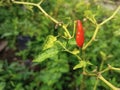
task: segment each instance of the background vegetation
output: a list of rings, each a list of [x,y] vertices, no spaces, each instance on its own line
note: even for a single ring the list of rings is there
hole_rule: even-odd
[[[48,17],[47,17],[36,7],[32,6],[13,3],[12,1],[6,0],[1,0],[0,3],[0,90],[94,90],[110,90],[110,86],[99,80],[97,80],[97,77],[92,77],[88,75],[84,75],[84,65],[79,65],[79,69],[73,70],[74,66],[80,62],[76,56],[77,55],[85,61],[85,65],[88,71],[89,72],[94,72],[96,73],[105,69],[107,69],[102,75],[108,81],[113,85],[120,88],[120,78],[119,80],[120,72],[120,57],[119,59],[120,51],[120,11],[111,20],[106,23],[100,28],[95,40],[84,52],[76,46],[75,38],[67,39],[62,36],[66,36],[66,33],[62,27],[55,23]],[[51,16],[66,26],[72,36],[73,31],[74,21],[78,19],[82,21],[84,27],[85,33],[85,45],[90,40],[94,32],[96,27],[90,20],[95,18],[98,24],[105,20],[112,15],[115,10],[108,10],[101,6],[99,0],[91,0],[87,1],[83,0],[42,0],[41,7]],[[23,1],[37,3],[40,1],[38,0],[20,0]],[[108,70],[108,67],[112,66],[117,68],[111,68],[114,70]],[[72,55],[68,50],[66,53],[65,48],[66,48],[72,52]],[[111,1],[113,5],[115,5],[115,1]],[[102,68],[101,67],[101,63],[104,61]],[[86,65],[87,60],[90,65]],[[85,53],[84,55],[80,53]],[[55,43],[56,40],[58,43]],[[60,41],[62,45],[59,43]]]

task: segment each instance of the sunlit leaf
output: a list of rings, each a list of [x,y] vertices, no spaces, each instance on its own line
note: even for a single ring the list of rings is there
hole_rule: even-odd
[[[43,45],[43,50],[45,50],[49,48],[53,47],[54,43],[57,39],[57,38],[52,35],[49,35],[46,39]]]
[[[73,69],[76,70],[74,69],[83,68],[87,66],[87,65],[91,65],[93,64],[88,61],[81,61],[76,65],[75,65]]]
[[[48,58],[55,56],[59,51],[57,49],[51,48],[46,50],[45,51],[38,55],[38,57],[34,60],[32,61],[35,62],[42,62],[46,60]]]
[[[86,61],[81,61],[76,65],[75,65],[74,69],[73,67],[74,70],[80,68],[86,67]]]
[[[79,50],[75,48],[72,52],[74,54],[78,54],[80,51]]]
[[[114,32],[114,36],[120,36],[120,29]]]
[[[100,51],[100,54],[103,60],[106,60],[106,53],[105,53],[102,51]]]

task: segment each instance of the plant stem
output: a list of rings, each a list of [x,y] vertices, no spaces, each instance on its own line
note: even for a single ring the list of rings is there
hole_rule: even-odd
[[[84,50],[91,44],[93,40],[95,40],[97,34],[100,27],[99,26],[98,24],[93,35],[89,42],[84,46],[83,46],[82,50]]]
[[[28,2],[21,2],[13,0],[10,0],[14,3],[19,4],[23,4],[28,5],[37,6],[37,4]]]
[[[116,68],[111,66],[112,65],[107,65],[109,66],[105,69],[99,72],[102,73],[103,73],[109,70],[120,71],[120,68]]]
[[[105,68],[104,70],[100,71],[101,74],[109,70],[110,70],[109,67]]]
[[[101,23],[98,25],[103,25],[104,24],[113,18],[117,13],[120,9],[120,6],[118,6],[118,7],[110,17],[105,20]]]
[[[102,61],[100,65],[99,72],[102,70],[104,64],[104,60],[102,58]],[[97,79],[95,83],[94,88],[93,90],[96,90],[97,88],[98,82],[99,84],[99,79]]]
[[[101,71],[103,67],[104,63],[104,61],[103,59],[100,65],[99,71]]]
[[[94,24],[97,25],[97,22],[95,18],[95,15],[93,15],[92,18],[91,18],[87,16],[86,18]]]
[[[41,2],[40,0],[38,4],[40,5],[44,0],[41,0]]]
[[[113,85],[109,82],[101,75],[100,75],[97,77],[111,88],[111,89],[116,90],[120,90],[120,88],[118,88]]]
[[[80,90],[85,90],[85,76],[83,75],[80,87]]]
[[[96,90],[97,88],[97,86],[99,82],[98,77],[97,79],[94,86],[93,90]]]
[[[67,34],[69,39],[71,39],[72,38],[69,32],[68,31],[68,30],[65,25],[62,25],[63,29],[65,30]]]
[[[109,65],[109,68],[112,70],[116,71],[120,71],[120,68],[116,68]]]
[[[71,36],[69,32],[68,31],[68,30],[64,24],[62,24],[48,14],[40,5],[42,2],[42,1],[37,4],[28,2],[21,2],[12,0],[14,4],[15,3],[18,4],[31,5],[36,7],[47,17],[52,20],[52,21],[60,26],[62,26],[66,33],[67,33],[69,40],[71,37]]]
[[[95,39],[97,34],[100,27],[101,26],[113,18],[117,13],[120,9],[120,6],[118,6],[118,7],[112,15],[101,23],[100,24],[96,24],[96,28],[94,33],[92,37],[88,43],[81,49],[85,50],[92,42],[93,40],[94,42],[94,38]],[[91,20],[90,19],[90,21],[91,21]],[[93,22],[93,21],[92,20],[92,22]]]
[[[79,56],[73,53],[64,46],[60,41],[56,41],[58,44],[59,42],[59,46],[60,45],[64,48],[64,52],[65,51],[76,56],[79,60],[82,60]]]
[[[41,12],[47,17],[51,19],[51,20],[57,24],[59,24],[59,22],[53,18],[43,10],[43,8],[38,4],[27,2],[21,2],[12,0],[13,2],[14,3],[19,4],[30,5],[38,7]]]
[[[76,27],[76,21],[74,21],[73,31],[72,38],[74,37],[75,33],[76,29],[75,31]]]

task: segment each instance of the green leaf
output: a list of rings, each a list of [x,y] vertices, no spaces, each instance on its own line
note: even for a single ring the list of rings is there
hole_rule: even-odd
[[[58,49],[52,48],[45,50],[43,53],[39,54],[37,58],[34,60],[32,61],[35,62],[39,62],[40,63],[46,60],[46,59],[54,56],[59,52]]]
[[[91,65],[93,64],[88,61],[81,61],[76,65],[75,65],[73,69],[76,70],[74,69],[83,68],[87,66],[87,65]]]
[[[54,42],[58,39],[52,35],[49,35],[46,39],[43,45],[43,50],[45,50],[54,46]]]
[[[81,61],[76,65],[75,65],[74,69],[73,67],[74,70],[80,68],[86,67],[86,61]]]
[[[24,7],[32,12],[33,12],[33,6],[31,5],[24,5]]]
[[[92,17],[93,15],[92,11],[90,10],[86,10],[84,13],[85,16],[88,17]]]
[[[104,60],[108,59],[105,57],[107,57],[106,53],[105,53],[102,51],[100,51],[100,54],[103,60]]]
[[[4,90],[6,83],[5,82],[1,82],[0,85],[0,90]]]
[[[91,12],[93,11],[89,10],[86,10],[84,13],[85,18],[86,17],[93,22],[96,23],[95,18],[96,15]]]
[[[114,36],[120,36],[120,29],[115,31],[114,30],[114,34],[113,32]]]
[[[15,89],[13,90],[24,90],[22,86],[22,83],[18,83],[15,87]]]
[[[76,55],[77,54],[81,52],[79,50],[75,48],[72,52],[72,53]]]

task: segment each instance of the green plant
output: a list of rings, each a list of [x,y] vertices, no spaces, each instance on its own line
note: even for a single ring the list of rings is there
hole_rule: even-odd
[[[46,45],[48,44],[49,46],[49,48],[52,47],[54,42],[58,43],[59,45],[63,47],[64,50],[76,56],[78,57],[76,58],[80,59],[79,63],[74,67],[74,69],[79,68],[83,68],[83,75],[94,76],[95,76],[102,81],[107,84],[110,88],[114,90],[118,90],[118,88],[113,85],[105,79],[102,75],[103,72],[107,70],[105,69],[106,70],[102,70],[104,64],[104,60],[103,58],[101,65],[100,63],[100,67],[99,71],[93,72],[88,72],[87,67],[88,65],[92,65],[91,63],[87,61],[82,58],[81,58],[77,55],[78,54],[68,50],[61,42],[57,40],[58,41],[54,40],[56,41],[50,41],[53,43],[46,43]],[[92,37],[89,42],[85,44],[82,49],[84,53],[87,48],[95,39],[99,30],[101,27],[102,26],[106,23],[113,18],[120,9],[120,5],[116,10],[111,16],[100,23],[97,22],[94,16],[92,17],[94,18],[92,18],[88,16],[87,18],[94,24],[95,24],[96,28]],[[12,3],[21,4],[31,5],[39,8],[42,13],[47,17],[60,26],[64,29],[66,34],[65,37],[66,38],[71,39],[72,37],[67,29],[67,27],[63,24],[60,23],[55,19],[46,13],[42,7],[39,5],[43,2],[41,1],[38,3],[37,4],[28,2],[22,2],[11,0],[14,2]],[[34,60],[34,62],[41,62],[45,60],[50,57],[52,57],[58,53],[59,51],[56,50],[58,49],[55,49],[52,51],[48,49],[50,51],[46,51],[39,55],[37,59]],[[108,70],[119,70],[119,68],[115,68],[110,65],[109,65],[107,69]],[[94,90],[95,89],[96,89],[97,84],[98,80],[97,79],[95,86]],[[52,36],[52,37],[56,38],[53,36]],[[48,55],[48,57],[45,56]],[[52,53],[53,52],[55,53]]]
[[[19,1],[12,0],[13,3],[17,4],[21,4],[29,10],[33,12],[38,10],[33,8],[33,6],[37,7],[41,12],[36,19],[37,19],[39,24],[40,21],[42,21],[38,19],[41,19],[45,22],[42,22],[43,26],[42,30],[46,30],[43,32],[44,31],[40,32],[38,30],[36,39],[37,41],[28,44],[29,48],[28,47],[28,51],[23,52],[22,54],[25,58],[30,53],[32,54],[35,59],[35,57],[37,58],[32,61],[40,63],[41,68],[42,68],[39,73],[39,74],[35,80],[37,84],[37,89],[46,90],[46,89],[53,90],[57,89],[62,90],[62,84],[65,88],[64,81],[68,81],[67,85],[68,85],[67,89],[75,90],[74,89],[73,87],[79,88],[81,90],[93,90],[92,86],[93,88],[94,86],[94,90],[98,89],[100,90],[103,89],[109,90],[108,89],[118,90],[120,86],[119,85],[119,80],[117,80],[120,69],[115,67],[120,67],[118,63],[120,61],[119,57],[120,51],[117,49],[120,48],[119,43],[119,37],[114,35],[112,29],[114,29],[118,31],[119,25],[120,24],[118,20],[120,19],[118,14],[117,16],[117,14],[120,9],[120,5],[113,13],[109,12],[109,14],[104,12],[105,11],[98,6],[99,5],[92,4],[90,4],[95,2],[86,3],[83,1],[80,2],[76,0],[69,6],[67,3],[71,1],[69,0],[58,0],[60,1],[59,5],[57,2],[51,0],[50,4],[51,2],[54,6],[56,2],[55,11],[55,13],[48,8],[44,7],[44,10],[42,7],[44,6],[44,2],[50,2],[42,0],[37,2],[32,0],[27,2]],[[78,18],[82,20],[84,25],[85,31],[85,35],[86,39],[82,49],[79,50],[76,46],[74,35],[75,31],[72,32],[72,31],[70,27],[76,26],[74,24],[73,26],[73,21]],[[55,30],[57,31],[52,31],[58,33],[56,34],[58,35],[54,36],[51,29],[50,24],[48,28],[46,23],[51,21],[49,21],[49,20],[53,21],[56,25]],[[64,9],[59,11],[58,9],[57,11],[57,5],[62,8],[62,6],[63,6],[70,9],[74,7],[76,9],[71,9],[75,12],[73,13],[69,12],[69,10],[65,12]],[[35,23],[31,26],[31,22],[29,22],[30,31],[38,29],[36,28],[32,28],[33,26],[37,24]],[[59,20],[63,20],[63,22],[57,20],[52,17],[58,18]],[[62,77],[62,74],[64,74],[69,77]],[[55,14],[58,13],[62,13],[61,16]],[[64,12],[66,18],[62,18]],[[34,35],[32,31],[31,34],[29,32],[28,35]],[[111,14],[112,14],[109,18],[108,16]],[[23,31],[27,29],[23,28]],[[26,31],[22,33],[26,34]],[[114,62],[110,61],[114,59]],[[118,72],[115,76],[114,72],[115,73]],[[47,36],[45,41],[45,36]],[[100,80],[102,81],[104,82],[100,82]],[[21,86],[21,83],[20,85],[17,86]],[[108,85],[109,87],[105,86]],[[65,3],[65,5],[62,4]],[[42,45],[42,47],[39,46]],[[41,80],[41,82],[38,81]],[[88,39],[91,38],[90,40]],[[110,41],[112,40],[113,42]],[[32,47],[37,47],[35,48]],[[69,74],[68,72],[69,69]]]

